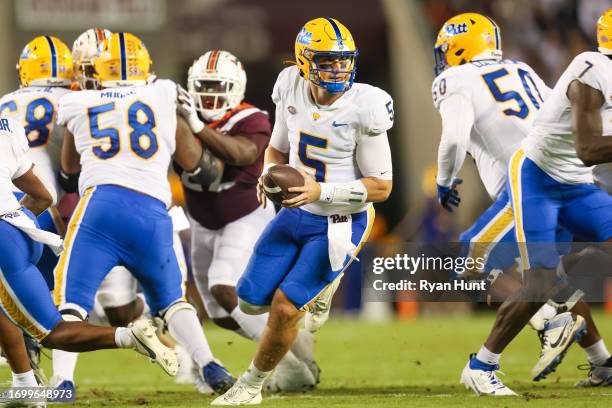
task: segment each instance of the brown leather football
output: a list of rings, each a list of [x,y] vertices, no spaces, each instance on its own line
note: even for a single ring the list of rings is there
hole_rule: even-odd
[[[268,169],[268,171],[264,177],[264,191],[267,197],[277,205],[281,205],[283,200],[292,198],[300,194],[295,192],[288,192],[289,187],[294,187],[303,186],[305,182],[303,176],[294,168],[288,165],[274,165]]]

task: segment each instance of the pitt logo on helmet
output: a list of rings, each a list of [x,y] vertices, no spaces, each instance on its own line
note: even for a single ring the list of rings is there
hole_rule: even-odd
[[[358,54],[353,37],[348,29],[336,19],[328,18],[317,18],[307,22],[298,34],[295,43],[295,54],[297,67],[302,78],[323,89],[330,93],[340,93],[348,91],[352,87],[356,71],[356,58]]]
[[[435,74],[439,74],[447,68],[478,60],[493,59],[499,60],[502,56],[499,29],[496,23],[488,17],[475,13],[464,13],[451,18],[444,25],[439,33],[434,47],[435,65]]]
[[[103,87],[116,87],[136,85],[145,85],[150,72],[151,60],[148,51],[145,46],[139,38],[130,33],[119,32],[113,34],[102,42],[98,51],[98,55],[92,59],[95,72],[95,77]]]
[[[27,44],[21,52],[17,67],[20,78],[21,86],[25,87],[32,86],[69,86],[71,82],[73,74],[73,61],[70,50],[62,41],[55,37],[51,36],[40,36],[35,38]]]
[[[606,55],[612,55],[612,7],[603,13],[603,15],[599,19],[597,23],[597,30],[598,50],[602,53]]]

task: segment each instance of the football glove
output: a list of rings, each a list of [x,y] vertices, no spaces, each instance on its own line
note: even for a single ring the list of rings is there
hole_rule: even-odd
[[[177,110],[179,114],[185,118],[191,129],[194,134],[198,134],[205,126],[204,122],[200,119],[196,110],[194,102],[191,95],[183,88],[177,83]]]
[[[464,181],[458,178],[455,178],[452,183],[449,187],[442,186],[437,184],[438,200],[441,206],[449,212],[453,212],[453,206],[458,207],[460,203],[461,199],[459,196],[459,191],[455,188]]]

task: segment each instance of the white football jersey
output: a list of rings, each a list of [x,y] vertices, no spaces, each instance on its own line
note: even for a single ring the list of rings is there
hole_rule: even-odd
[[[168,80],[158,80],[150,85],[119,88],[108,88],[100,91],[90,90],[75,92],[67,95],[61,99],[58,112],[58,123],[66,127],[73,134],[82,167],[79,179],[79,189],[81,196],[90,187],[106,184],[118,185],[150,195],[170,206],[171,194],[167,174],[172,155],[175,149],[176,122],[176,84]]]
[[[474,120],[466,150],[474,159],[482,181],[489,195],[495,199],[505,188],[508,162],[513,153],[519,148],[521,142],[527,135],[538,111],[550,90],[533,69],[523,62],[508,60],[484,60],[476,61],[447,69],[436,78],[432,85],[432,94],[435,107],[439,110],[443,101],[452,95],[461,94],[472,106]]]
[[[572,184],[593,182],[592,167],[588,167],[578,158],[572,133],[571,104],[567,96],[567,91],[570,83],[575,80],[601,91],[605,100],[601,109],[603,129],[603,135],[612,135],[612,60],[599,52],[585,52],[575,57],[558,81],[552,92],[550,97],[544,105],[528,137],[523,144],[523,148],[527,156],[554,179],[562,183]]]
[[[63,137],[63,128],[55,126],[58,102],[61,97],[71,91],[67,88],[57,87],[44,87],[34,86],[19,89],[2,97],[0,101],[0,117],[8,117],[20,121],[25,130],[30,149],[28,155],[35,165],[35,173],[47,187],[53,187],[57,192],[61,191],[57,183],[56,175],[60,168],[60,154]]]
[[[273,90],[272,98],[277,107],[277,116],[275,120],[275,132],[280,126],[286,130],[287,136],[278,141],[273,135],[271,145],[278,150],[289,155],[289,165],[310,174],[319,182],[345,182],[354,181],[363,177],[354,154],[361,139],[385,132],[393,126],[393,102],[391,96],[379,88],[361,83],[354,83],[350,89],[330,106],[319,106],[314,103],[310,94],[308,82],[301,78],[297,67],[293,66],[284,69],[279,75]],[[300,207],[318,215],[345,214],[356,213],[366,210],[370,204],[345,204],[329,203],[317,201]],[[391,179],[391,162],[379,164],[384,168],[379,176],[383,179]]]
[[[24,129],[20,122],[13,119],[5,118],[0,118],[0,215],[18,209],[20,206],[16,198],[13,193],[14,187],[11,181],[26,173],[32,166],[32,162],[28,154],[29,149]]]

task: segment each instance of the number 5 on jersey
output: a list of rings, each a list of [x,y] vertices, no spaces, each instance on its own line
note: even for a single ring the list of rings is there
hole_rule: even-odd
[[[157,136],[154,131],[156,125],[156,121],[154,113],[148,105],[140,101],[136,101],[130,105],[127,111],[128,125],[132,130],[129,135],[131,150],[139,157],[145,159],[149,159],[157,152],[158,148]],[[106,104],[96,106],[88,109],[89,125],[91,135],[96,141],[93,147],[93,153],[99,158],[103,160],[109,159],[117,155],[121,149],[121,140],[119,132],[116,128],[112,127],[99,128],[99,116],[115,110],[115,103],[111,102]]]

